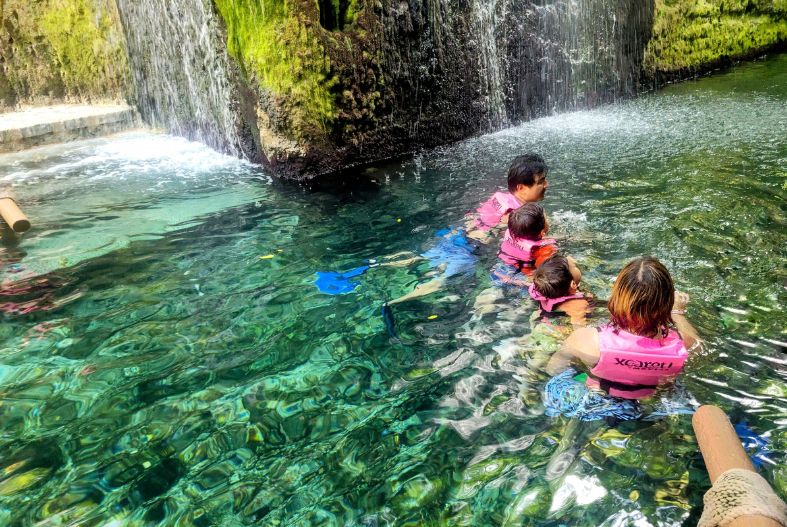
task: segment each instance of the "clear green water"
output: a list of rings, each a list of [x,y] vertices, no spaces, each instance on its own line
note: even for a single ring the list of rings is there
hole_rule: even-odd
[[[709,345],[686,369],[682,399],[716,404],[772,441],[772,463],[762,471],[783,496],[787,490],[787,387],[785,257],[787,242],[787,56],[782,55],[616,106],[548,118],[367,171],[368,184],[307,189],[271,181],[253,167],[177,139],[140,133],[0,158],[0,182],[11,183],[35,226],[19,247],[3,249],[0,355],[0,524],[12,526],[473,525],[605,526],[694,525],[708,483],[687,415],[609,428],[544,417],[539,395],[546,377],[538,370],[557,340],[529,319],[533,306],[490,295],[488,272],[495,250],[484,251],[474,277],[457,277],[440,293],[395,307],[401,343],[389,339],[379,313],[381,303],[428,279],[428,265],[367,271],[354,295],[322,296],[312,285],[314,271],[351,269],[370,257],[429,248],[435,231],[456,222],[500,185],[511,158],[527,150],[543,153],[552,167],[546,206],[555,232],[570,237],[562,246],[580,260],[589,290],[606,298],[612,277],[629,258],[648,252],[668,264],[680,288],[692,294],[691,317]]]

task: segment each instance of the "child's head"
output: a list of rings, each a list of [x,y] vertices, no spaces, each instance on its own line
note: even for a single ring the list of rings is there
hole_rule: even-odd
[[[544,211],[542,207],[535,203],[526,203],[509,214],[508,225],[509,230],[513,237],[531,240],[540,240],[548,231],[548,225]]]
[[[671,311],[674,300],[674,285],[668,270],[657,259],[650,257],[642,257],[632,261],[625,266],[616,279],[608,305],[613,324],[619,328],[636,334],[648,336],[666,328],[671,321]]]
[[[577,266],[573,258],[560,255],[554,255],[547,260],[537,268],[533,275],[533,282],[537,291],[546,298],[558,298],[570,295],[576,293],[579,284],[581,280],[581,272]]]
[[[542,200],[548,186],[546,179],[548,168],[542,157],[536,154],[528,154],[515,158],[510,167],[508,173],[508,190],[523,202],[529,202]]]

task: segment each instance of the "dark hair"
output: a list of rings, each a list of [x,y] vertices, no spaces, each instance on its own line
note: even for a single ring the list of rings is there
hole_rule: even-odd
[[[638,335],[649,336],[659,331],[665,332],[672,322],[671,311],[674,301],[674,284],[666,267],[653,257],[641,257],[630,262],[620,272],[615,282],[608,305],[612,323],[618,328]]]
[[[514,192],[518,185],[522,184],[529,187],[534,185],[536,181],[535,176],[539,174],[547,175],[548,167],[542,157],[536,154],[525,154],[514,159],[509,169],[507,181],[509,191]]]
[[[508,227],[512,235],[516,238],[523,238],[531,240],[538,240],[541,233],[544,229],[546,225],[546,219],[543,208],[538,204],[530,202],[523,205],[509,214]]]
[[[549,258],[537,268],[533,275],[533,282],[537,291],[545,297],[550,299],[563,297],[569,294],[573,277],[570,271],[568,259],[562,255],[556,254]]]

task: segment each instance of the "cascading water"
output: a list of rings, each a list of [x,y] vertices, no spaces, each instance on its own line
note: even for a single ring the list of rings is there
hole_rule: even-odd
[[[117,0],[127,38],[129,55],[133,73],[139,110],[146,122],[169,132],[202,142],[218,150],[240,157],[245,157],[238,132],[240,128],[237,97],[230,79],[230,64],[220,25],[209,0]]]
[[[512,15],[507,22],[509,28],[507,81],[514,96],[510,97],[508,111],[513,120],[525,120],[559,111],[589,107],[635,93],[640,80],[642,57],[649,32],[653,9],[652,1],[634,3],[618,0],[540,0],[526,4],[512,5]]]
[[[506,19],[507,0],[474,0],[472,7],[473,19],[474,40],[477,45],[481,94],[487,110],[487,121],[480,123],[488,130],[496,130],[504,127],[509,123],[505,103],[505,54],[500,54],[498,46],[498,35],[500,27],[497,21]]]
[[[298,89],[300,64],[286,64],[294,85],[276,93],[277,104],[269,104],[272,91],[253,76],[245,78],[227,51],[224,23],[210,0],[116,0],[123,20],[140,111],[147,123],[204,143],[226,153],[264,163],[283,172],[309,176],[400,153],[416,146],[433,146],[560,111],[590,107],[637,92],[644,50],[652,30],[653,0],[632,3],[626,0],[497,0],[384,2],[379,13],[368,7],[354,25],[327,30],[317,22],[308,25],[310,10],[287,12],[298,24],[303,23],[306,41],[322,50],[318,56],[327,56],[324,78],[336,119],[306,133],[294,126],[293,114],[306,110]],[[298,146],[285,156],[264,149],[258,128],[274,122],[276,139]],[[373,88],[380,99],[366,97]]]

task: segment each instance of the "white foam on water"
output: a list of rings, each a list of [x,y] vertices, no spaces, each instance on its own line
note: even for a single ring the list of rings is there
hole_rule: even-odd
[[[110,137],[57,145],[0,157],[0,181],[11,187],[11,193],[21,204],[34,226],[24,237],[25,259],[21,264],[25,272],[7,274],[14,270],[5,269],[0,274],[12,280],[46,273],[126,247],[135,240],[155,239],[168,232],[194,225],[209,215],[237,206],[255,202],[267,195],[270,179],[251,164],[217,152],[202,144],[163,134],[144,132],[130,132]]]

